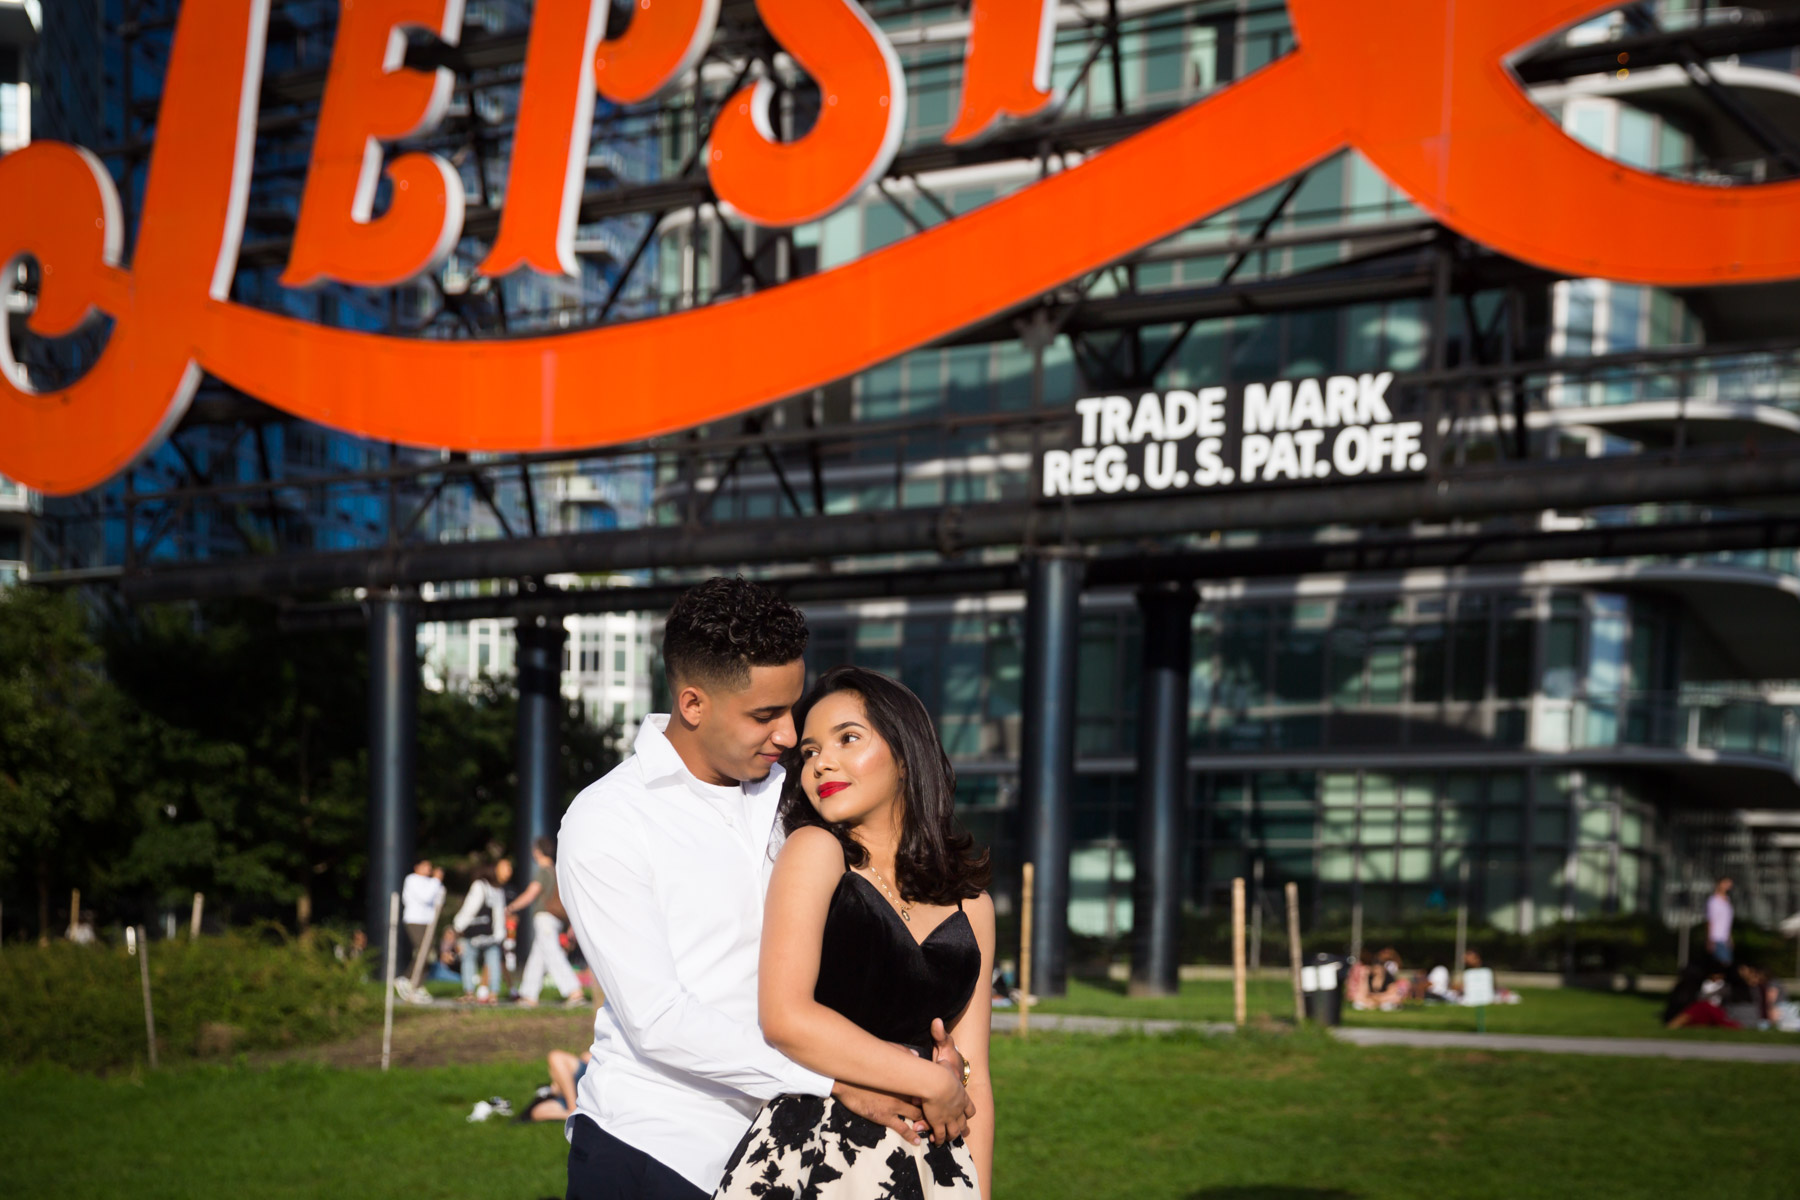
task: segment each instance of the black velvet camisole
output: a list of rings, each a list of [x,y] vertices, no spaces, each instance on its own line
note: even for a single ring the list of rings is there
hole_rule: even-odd
[[[931,1057],[931,1022],[940,1017],[949,1026],[974,996],[980,971],[980,951],[971,925],[961,906],[918,943],[910,926],[869,880],[846,870],[831,899],[824,930],[815,1000],[839,1013],[880,1039],[905,1045]]]

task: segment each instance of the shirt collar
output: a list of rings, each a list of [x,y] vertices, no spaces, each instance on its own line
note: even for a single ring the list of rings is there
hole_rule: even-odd
[[[634,753],[641,763],[646,784],[698,782],[666,736],[670,714],[648,714],[641,723],[634,742]],[[778,792],[784,773],[783,768],[777,763],[765,779],[758,781],[746,781],[741,785],[748,796],[760,796],[772,787]],[[697,794],[704,794],[701,788],[689,788]]]

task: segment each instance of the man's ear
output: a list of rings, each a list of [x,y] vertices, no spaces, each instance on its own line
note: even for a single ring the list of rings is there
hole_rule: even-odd
[[[675,710],[685,723],[691,726],[698,724],[703,717],[709,705],[708,697],[702,689],[690,684],[681,688],[675,699]]]

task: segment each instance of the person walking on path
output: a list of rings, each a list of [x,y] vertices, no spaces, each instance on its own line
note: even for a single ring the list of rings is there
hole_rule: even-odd
[[[540,837],[534,840],[532,856],[535,864],[532,880],[506,911],[513,912],[529,909],[533,939],[519,986],[519,1003],[528,1007],[537,1005],[546,971],[563,997],[566,1007],[580,1007],[588,1003],[585,994],[560,942],[566,916],[559,898],[554,859],[555,842],[549,837]]]
[[[429,928],[435,917],[438,902],[445,892],[445,884],[433,874],[433,863],[422,858],[403,882],[401,893],[402,919],[409,941],[405,962],[410,964],[419,947],[429,935]]]
[[[477,867],[464,902],[452,921],[452,930],[459,940],[461,977],[465,998],[488,1004],[504,991],[501,948],[505,935],[505,896],[496,881],[494,868],[484,864]],[[481,982],[480,973],[485,965],[487,981]]]
[[[1732,963],[1733,945],[1732,934],[1734,919],[1734,909],[1729,897],[1733,884],[1732,878],[1724,877],[1718,880],[1714,893],[1708,898],[1706,909],[1709,951],[1719,962],[1728,965]]]

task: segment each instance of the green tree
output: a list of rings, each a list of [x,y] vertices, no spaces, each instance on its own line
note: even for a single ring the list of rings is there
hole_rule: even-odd
[[[421,695],[418,772],[418,844],[422,853],[435,857],[473,855],[496,845],[510,849],[517,792],[517,690],[513,678],[483,675],[467,694],[426,692]],[[615,766],[620,757],[618,725],[593,725],[579,701],[566,701],[559,712],[561,807],[566,807],[577,792]]]
[[[29,887],[36,893],[40,937],[52,929],[52,889],[85,883],[120,832],[114,819],[116,799],[110,776],[117,749],[115,738],[119,701],[100,669],[100,652],[87,631],[88,616],[74,593],[25,588],[0,591],[0,882],[11,881],[6,891],[17,897]]]
[[[366,799],[366,666],[361,640],[353,633],[286,633],[265,604],[162,606],[133,611],[111,624],[105,635],[108,671],[132,704],[121,738],[125,748],[116,783],[136,814],[136,837],[108,881],[172,903],[201,890],[227,919],[276,915],[304,926],[316,916],[352,914],[363,872]]]

